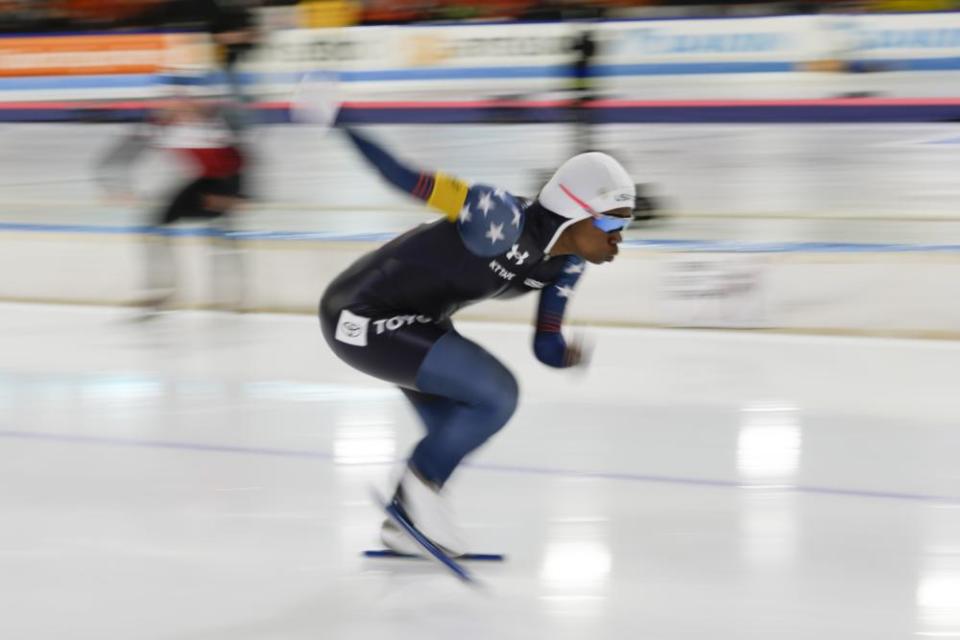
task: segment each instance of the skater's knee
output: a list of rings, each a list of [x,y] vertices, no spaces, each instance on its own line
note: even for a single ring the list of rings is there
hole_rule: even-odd
[[[494,374],[490,376],[482,383],[478,384],[478,404],[487,416],[489,421],[489,427],[492,432],[497,431],[507,423],[513,414],[517,406],[519,395],[519,387],[515,377],[507,368],[502,368]]]
[[[517,405],[519,390],[517,381],[513,374],[495,358],[477,345],[452,332],[442,337],[433,347],[422,364],[416,379],[418,389],[423,392],[451,399],[471,407],[489,432],[494,432],[503,426],[512,415]]]

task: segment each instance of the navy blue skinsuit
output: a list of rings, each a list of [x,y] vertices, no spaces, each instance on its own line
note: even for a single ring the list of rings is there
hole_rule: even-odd
[[[514,376],[484,349],[456,332],[450,318],[460,308],[490,298],[511,298],[535,290],[541,291],[534,348],[537,358],[552,367],[566,366],[566,346],[560,331],[566,303],[586,263],[573,255],[550,257],[548,253],[564,228],[574,222],[491,186],[471,185],[441,173],[423,173],[408,169],[378,146],[353,131],[347,132],[357,147],[388,181],[446,214],[445,218],[414,228],[358,260],[330,283],[320,302],[320,323],[326,341],[340,358],[358,370],[400,386],[423,419],[428,432],[412,454],[411,465],[425,478],[441,487],[464,456],[482,444],[508,421],[516,405],[518,391]]]

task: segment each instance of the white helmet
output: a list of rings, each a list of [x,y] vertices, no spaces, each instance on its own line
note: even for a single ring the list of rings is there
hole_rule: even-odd
[[[606,154],[598,152],[589,152],[574,156],[561,165],[541,191],[537,199],[542,206],[552,212],[569,219],[580,219],[624,207],[633,208],[636,194],[635,183],[617,160]]]

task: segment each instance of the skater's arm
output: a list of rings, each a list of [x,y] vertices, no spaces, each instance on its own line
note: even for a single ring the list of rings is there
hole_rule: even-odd
[[[444,213],[449,221],[455,223],[466,250],[478,256],[494,256],[507,250],[518,238],[522,230],[523,218],[520,202],[503,190],[480,184],[470,185],[454,177],[438,172],[434,173],[418,172],[405,166],[379,146],[350,129],[346,129],[347,134],[361,152],[391,184],[424,201],[430,206]]]
[[[566,260],[562,273],[551,283],[542,289],[538,309],[536,330],[533,347],[535,355],[543,363],[554,368],[566,368],[579,363],[582,355],[576,345],[568,345],[562,334],[562,325],[567,303],[585,267],[585,262],[580,258],[571,255]]]
[[[344,129],[352,142],[370,163],[374,165],[383,177],[394,186],[425,202],[432,207],[444,213],[449,220],[457,221],[470,188],[467,184],[451,176],[438,172],[423,172],[414,170],[404,165],[383,148],[352,130]]]
[[[141,124],[124,136],[108,149],[98,160],[96,164],[96,178],[98,183],[109,192],[119,192],[125,190],[129,182],[129,174],[133,164],[151,145],[151,136],[147,125]]]
[[[234,136],[240,137],[248,131],[253,125],[253,113],[243,101],[239,100],[234,100],[222,106],[220,112],[224,122]]]

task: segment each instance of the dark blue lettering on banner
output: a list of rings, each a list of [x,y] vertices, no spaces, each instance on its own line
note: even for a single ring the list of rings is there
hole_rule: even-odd
[[[643,28],[624,32],[624,38],[621,42],[620,48],[622,53],[651,55],[664,54],[719,54],[762,53],[782,49],[787,39],[786,34],[776,33],[714,33],[704,34],[682,33],[672,33],[657,29]]]
[[[865,30],[860,37],[860,47],[867,50],[888,49],[923,49],[960,48],[960,28],[936,28],[932,29],[896,30]]]

